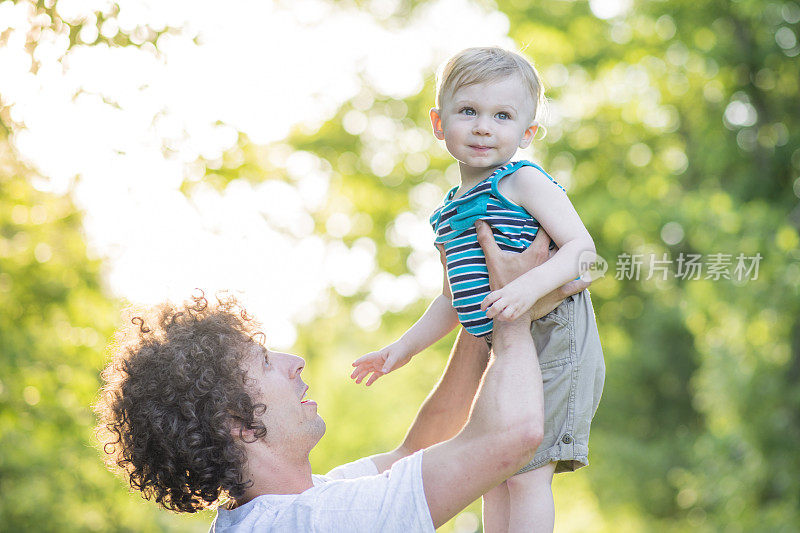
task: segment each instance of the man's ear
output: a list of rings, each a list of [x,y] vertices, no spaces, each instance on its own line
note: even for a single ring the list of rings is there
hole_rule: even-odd
[[[519,145],[520,148],[527,148],[531,143],[537,131],[538,131],[539,125],[535,120],[525,131]]]
[[[444,140],[444,135],[440,110],[436,108],[432,108],[430,111],[430,117],[434,135],[438,140]]]
[[[255,436],[255,431],[251,429],[247,429],[243,424],[229,422],[228,429],[231,435],[235,440],[239,440],[245,443],[249,443],[254,442],[258,440]]]

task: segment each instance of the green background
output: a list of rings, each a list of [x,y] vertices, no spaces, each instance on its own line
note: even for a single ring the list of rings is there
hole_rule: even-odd
[[[607,362],[605,394],[592,427],[591,467],[554,479],[558,531],[795,531],[800,521],[800,243],[800,111],[797,33],[800,9],[796,1],[635,1],[626,15],[607,21],[596,18],[585,1],[497,1],[497,9],[509,16],[511,36],[544,74],[547,94],[561,118],[536,145],[536,158],[569,186],[570,197],[612,269],[591,288]],[[174,516],[131,494],[121,480],[104,469],[92,434],[92,411],[108,343],[123,306],[104,286],[101,262],[88,258],[79,213],[69,198],[39,192],[30,184],[36,174],[20,162],[9,137],[16,126],[0,99],[0,525],[10,531],[203,531],[213,515]],[[271,150],[303,150],[330,163],[333,177],[327,204],[314,213],[317,233],[330,241],[324,226],[330,214],[343,213],[359,221],[341,240],[348,247],[363,236],[375,242],[379,270],[398,276],[411,272],[412,248],[387,242],[398,215],[428,216],[409,201],[417,187],[430,182],[444,189],[455,185],[448,155],[435,144],[418,150],[412,143],[383,143],[397,164],[388,175],[376,179],[368,162],[376,146],[367,133],[352,135],[341,125],[347,112],[391,117],[402,132],[417,130],[426,136],[434,86],[431,72],[421,93],[398,102],[365,84],[361,94],[315,132],[296,131],[276,145],[254,145],[243,134],[218,169],[207,168],[206,181],[223,190],[232,179],[294,181],[284,169],[271,166]],[[407,367],[367,390],[349,383],[347,368],[354,357],[392,341],[426,308],[425,300],[384,316],[379,329],[364,332],[352,324],[351,311],[367,294],[342,296],[331,290],[328,307],[312,323],[300,326],[295,351],[310,361],[306,374],[330,431],[311,455],[316,471],[396,446],[445,363],[452,335]],[[616,257],[620,254],[684,254],[762,255],[758,279],[740,283],[724,279],[615,280]],[[465,514],[441,528],[470,531],[481,511],[474,503]],[[421,2],[404,2],[386,24],[403,25]],[[53,28],[65,29],[55,9],[40,2],[36,10],[49,14]],[[137,46],[121,32],[111,46]],[[75,44],[77,28],[68,28]]]

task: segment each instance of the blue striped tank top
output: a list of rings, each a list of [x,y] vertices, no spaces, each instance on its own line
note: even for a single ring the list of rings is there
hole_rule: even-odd
[[[447,275],[453,297],[453,305],[464,328],[472,335],[481,337],[491,333],[493,325],[491,321],[480,308],[480,304],[490,291],[485,257],[478,243],[474,221],[483,218],[490,226],[500,249],[520,253],[533,242],[540,226],[537,220],[523,208],[504,197],[498,190],[499,181],[524,166],[533,166],[543,173],[563,191],[562,187],[538,165],[525,160],[506,164],[458,198],[454,198],[458,186],[449,191],[440,207],[429,218],[435,234],[435,243],[444,245]]]

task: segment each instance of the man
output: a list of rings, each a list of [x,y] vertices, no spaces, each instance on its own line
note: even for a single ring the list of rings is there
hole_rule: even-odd
[[[478,383],[485,363],[473,357],[477,340],[462,335],[454,351],[461,359],[458,365],[449,365],[444,377],[421,411],[399,449],[341,466],[325,476],[313,476],[308,456],[326,429],[313,401],[303,399],[308,389],[301,377],[305,363],[300,357],[268,350],[259,342],[252,322],[234,300],[222,301],[212,309],[202,296],[180,310],[166,305],[152,327],[138,316],[132,320],[139,328],[131,342],[120,341],[120,349],[103,374],[106,384],[98,408],[103,444],[111,462],[125,470],[131,486],[171,511],[195,512],[229,496],[229,504],[219,510],[211,531],[432,531],[527,463],[541,441],[543,417],[542,388],[538,363],[529,330],[530,318],[495,323],[494,358],[486,371],[466,424],[461,428],[472,398],[465,398],[463,381]],[[546,259],[549,239],[543,231],[527,252],[508,256],[497,248],[487,225],[479,223],[479,239],[485,252],[493,285],[499,287]],[[543,299],[533,315],[542,316],[569,295],[586,287],[575,282]],[[460,399],[451,398],[453,389],[460,391]]]

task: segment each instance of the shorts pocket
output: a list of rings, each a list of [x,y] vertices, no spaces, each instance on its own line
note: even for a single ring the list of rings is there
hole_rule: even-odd
[[[541,321],[547,322],[548,321],[554,321],[566,326],[569,322],[574,300],[574,296],[569,296],[545,316],[533,322],[535,323]]]
[[[572,349],[574,345],[572,337],[574,333],[571,324],[570,317],[574,300],[570,297],[555,309],[543,317],[531,323],[531,332],[538,356],[540,367],[544,369],[566,364],[573,359]]]

